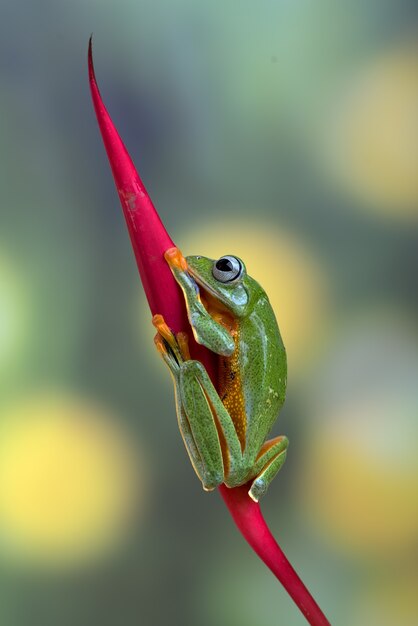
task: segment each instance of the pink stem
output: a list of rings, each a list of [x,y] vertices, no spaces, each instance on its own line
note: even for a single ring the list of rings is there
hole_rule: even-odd
[[[215,382],[215,356],[209,351],[195,343],[191,333],[181,292],[170,271],[163,255],[166,249],[175,246],[165,229],[125,147],[102,101],[95,77],[92,56],[92,44],[90,39],[88,55],[89,78],[92,98],[97,118],[114,177],[145,292],[152,314],[161,313],[170,327],[176,332],[182,331],[188,333],[192,356],[202,361]],[[229,489],[221,485],[220,492],[239,530],[254,550],[281,582],[312,626],[325,626],[329,623],[281,550],[271,533],[263,517],[259,506],[248,495],[248,486]]]
[[[214,382],[216,378],[215,363],[206,349],[194,342],[188,321],[181,290],[173,278],[171,271],[163,256],[165,251],[175,245],[168,234],[110,117],[102,100],[95,76],[92,54],[92,41],[90,37],[88,53],[89,80],[92,98],[99,126],[111,167],[122,207],[143,286],[152,315],[161,314],[174,332],[184,331],[188,333],[191,354],[193,358],[206,361],[207,371]]]
[[[329,622],[312,596],[290,563],[271,533],[262,514],[259,504],[254,502],[248,495],[249,484],[232,489],[228,489],[225,485],[220,485],[219,490],[238,528],[245,539],[261,559],[278,579],[312,626],[328,626]]]

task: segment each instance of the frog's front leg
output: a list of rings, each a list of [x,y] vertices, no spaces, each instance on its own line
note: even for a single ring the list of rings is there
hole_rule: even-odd
[[[164,255],[177,282],[183,291],[189,320],[192,330],[196,342],[204,346],[217,354],[225,356],[231,356],[235,348],[234,340],[228,330],[210,316],[201,301],[198,287],[194,279],[187,271],[187,263],[185,259],[178,248],[174,247],[167,250]]]
[[[272,481],[282,466],[286,458],[287,449],[289,442],[286,436],[279,436],[264,443],[259,453],[251,473],[253,480],[251,487],[248,493],[253,500],[257,502],[264,495]]]
[[[156,345],[169,368],[174,380],[176,392],[176,404],[179,426],[193,466],[205,489],[210,491],[223,482],[230,471],[235,471],[241,460],[241,447],[232,420],[220,399],[204,367],[198,360],[183,360],[184,352],[179,347],[174,336],[167,334],[167,327],[159,315],[153,321],[159,332],[156,337]]]

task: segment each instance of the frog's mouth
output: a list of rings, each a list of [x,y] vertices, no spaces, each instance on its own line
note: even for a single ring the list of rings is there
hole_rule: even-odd
[[[189,265],[187,270],[189,274],[193,279],[198,287],[200,299],[203,305],[211,317],[215,318],[215,319],[220,317],[233,319],[233,315],[226,302],[219,293],[212,289],[210,285],[209,285],[194,272]]]
[[[198,275],[188,263],[186,259],[178,248],[174,246],[165,252],[164,257],[170,266],[188,274],[195,284],[196,291],[202,303],[208,312],[213,317],[233,317],[228,301],[220,293],[216,291]]]

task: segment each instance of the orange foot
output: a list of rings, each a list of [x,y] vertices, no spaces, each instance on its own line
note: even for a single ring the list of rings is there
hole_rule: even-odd
[[[172,247],[167,250],[164,254],[165,259],[170,266],[171,267],[183,271],[187,271],[188,268],[186,259],[185,258],[177,247]]]
[[[189,360],[190,356],[187,333],[183,332],[180,332],[175,336],[165,321],[163,315],[157,314],[152,317],[152,323],[158,332],[154,339],[156,346],[160,353],[165,353],[167,350],[164,340],[175,354],[181,356],[183,360]]]

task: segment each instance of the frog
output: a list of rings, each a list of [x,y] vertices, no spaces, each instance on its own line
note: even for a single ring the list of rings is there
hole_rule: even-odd
[[[174,382],[176,410],[179,428],[192,465],[205,491],[211,491],[223,484],[230,488],[248,484],[248,494],[256,503],[263,496],[285,461],[289,440],[283,435],[266,440],[284,402],[287,382],[287,363],[286,352],[273,309],[266,293],[257,281],[248,275],[244,261],[237,256],[228,254],[216,259],[198,255],[184,257],[176,246],[165,251],[164,256],[183,294],[189,323],[195,340],[216,355],[217,380],[214,385],[203,363],[191,358],[187,332],[173,333],[161,314],[154,315],[152,322],[157,331],[154,339],[156,347],[167,366]]]

